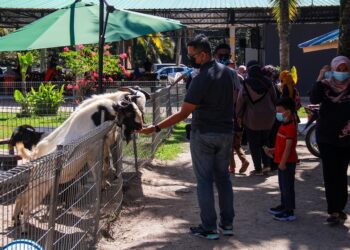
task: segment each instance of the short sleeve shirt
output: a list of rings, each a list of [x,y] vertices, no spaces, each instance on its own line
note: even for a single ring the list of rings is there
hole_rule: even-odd
[[[191,83],[184,101],[193,104],[197,106],[192,115],[192,129],[197,130],[201,133],[232,133],[233,129],[233,78],[229,68],[213,60],[202,66],[198,75],[193,79]]]
[[[276,163],[280,163],[286,146],[286,141],[287,139],[291,139],[293,141],[291,151],[287,160],[287,163],[296,163],[298,158],[297,155],[296,151],[297,139],[297,130],[295,122],[288,122],[290,123],[282,124],[279,129],[276,137],[274,162]]]

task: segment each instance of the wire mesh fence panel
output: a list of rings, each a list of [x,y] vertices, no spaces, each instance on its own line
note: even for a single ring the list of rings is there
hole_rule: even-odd
[[[50,191],[54,181],[54,168],[59,165],[62,158],[61,154],[58,152],[46,156],[37,160],[1,173],[0,188],[0,206],[1,228],[0,243],[2,246],[16,239],[29,239],[38,242],[42,247],[45,243],[49,231],[48,215],[50,200]]]
[[[24,238],[36,241],[47,249],[78,249],[89,248],[94,244],[97,235],[109,221],[110,216],[119,212],[123,198],[122,187],[128,180],[136,175],[138,167],[152,158],[156,149],[169,134],[172,128],[164,129],[159,133],[152,136],[139,134],[133,135],[133,140],[127,144],[123,139],[123,131],[111,122],[106,122],[82,137],[60,148],[57,152],[22,166],[16,166],[24,163],[16,159],[17,155],[8,148],[8,139],[16,127],[26,124],[34,128],[44,136],[49,133],[65,121],[76,108],[75,96],[65,96],[65,101],[57,110],[57,114],[41,115],[31,113],[29,117],[20,115],[23,108],[10,95],[0,99],[0,125],[1,153],[0,178],[1,242],[2,246],[15,239]],[[115,82],[111,85],[105,84],[109,92],[113,92],[122,87],[139,86],[151,93],[152,99],[147,102],[144,112],[145,125],[155,124],[177,111],[185,92],[183,86],[165,87],[166,82]],[[6,161],[7,157],[15,161],[12,165]],[[55,83],[57,88],[68,83]],[[38,89],[39,83],[32,85],[34,89]],[[16,224],[11,220],[15,213]]]
[[[110,167],[104,165],[104,158],[109,156],[109,152],[104,150],[105,136],[111,131],[114,124],[111,122],[106,122],[85,136],[63,147],[63,149],[66,153],[67,160],[65,161],[60,174],[59,183],[62,187],[59,190],[57,200],[61,205],[57,204],[57,215],[55,221],[55,235],[52,249],[83,249],[88,247],[92,247],[95,241],[95,236],[98,229],[101,197],[101,189],[106,187],[105,181],[101,172],[108,172]]]

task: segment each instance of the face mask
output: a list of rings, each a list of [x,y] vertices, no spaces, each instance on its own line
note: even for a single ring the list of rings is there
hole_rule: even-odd
[[[196,63],[196,61],[195,57],[189,57],[189,64],[194,68],[200,68],[200,64]]]
[[[323,76],[327,79],[328,79],[332,78],[333,74],[333,72],[332,71],[328,71],[324,73],[326,74]]]
[[[228,65],[230,61],[228,60],[230,59],[226,59],[222,58],[224,59],[219,59],[219,63],[220,63],[226,66]]]
[[[284,122],[285,118],[284,119],[283,113],[281,113],[277,112],[276,115],[276,119],[280,122]]]
[[[342,82],[349,78],[350,77],[350,73],[348,72],[343,72],[333,71],[333,77],[337,80],[341,82]]]

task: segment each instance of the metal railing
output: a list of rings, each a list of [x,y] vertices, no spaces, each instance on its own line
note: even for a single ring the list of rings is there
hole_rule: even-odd
[[[163,130],[159,133],[152,136],[134,135],[133,142],[127,145],[122,139],[121,132],[117,129],[117,139],[108,152],[103,151],[106,136],[110,131],[114,131],[116,127],[113,122],[106,122],[83,137],[64,146],[59,146],[55,152],[36,160],[23,164],[17,161],[14,168],[6,167],[7,162],[2,162],[0,173],[0,247],[16,239],[31,239],[47,249],[86,249],[91,247],[96,243],[97,237],[107,224],[109,216],[117,214],[120,210],[123,199],[122,187],[137,173],[138,168],[151,159],[160,143],[171,133],[171,128]],[[154,89],[151,100],[147,102],[145,115],[146,123],[157,123],[179,109],[179,101],[183,100],[185,92],[184,86],[163,87],[148,85]],[[50,127],[46,123],[42,127],[40,120],[34,124],[32,118],[21,118],[11,114],[11,104],[0,101],[0,105],[2,117],[0,121],[0,127],[10,131],[15,127],[28,121],[40,129],[56,127],[59,122]],[[56,118],[67,117],[75,108],[74,104],[64,117],[58,114]],[[8,155],[7,149],[2,148],[2,155]],[[0,134],[0,138],[6,138],[3,130]],[[51,117],[41,117],[42,121]],[[103,168],[107,161],[108,168]],[[106,154],[110,156],[106,161]]]

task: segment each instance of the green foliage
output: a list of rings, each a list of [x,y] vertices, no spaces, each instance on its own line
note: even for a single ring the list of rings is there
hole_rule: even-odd
[[[161,55],[162,55],[166,56],[173,60],[174,54],[175,44],[173,40],[169,37],[164,37],[161,33],[157,33],[155,34],[151,34],[137,38],[137,43],[142,46],[144,50],[147,57],[159,63],[161,63],[160,56]]]
[[[21,108],[21,113],[20,111],[19,116],[29,116],[30,114],[30,104],[28,98],[22,94],[22,92],[16,89],[14,93],[14,98],[16,102],[20,104]]]
[[[300,0],[289,0],[289,21],[293,21],[297,17],[298,11],[298,9],[297,8],[300,2]],[[272,5],[272,13],[278,25],[280,22],[280,18],[283,13],[281,13],[280,8],[280,4],[279,6],[280,0],[270,0],[270,4]],[[279,25],[278,26],[279,28]]]
[[[30,52],[26,52],[23,56],[21,53],[17,53],[19,65],[20,65],[20,70],[22,81],[23,82],[25,82],[27,74],[26,76],[26,74],[28,69],[33,63],[34,58],[32,53]]]
[[[41,83],[37,92],[33,87],[32,87],[30,92],[27,95],[31,108],[32,112],[37,115],[48,115],[57,114],[58,109],[63,102],[64,85],[62,85],[60,89],[57,89],[55,85],[51,84],[51,81],[45,84]]]
[[[85,46],[81,45],[77,45],[75,50],[71,50],[67,47],[65,47],[63,52],[58,55],[63,59],[64,63],[63,67],[58,66],[58,69],[66,68],[70,70],[75,77],[81,77],[85,75],[85,73],[98,72],[98,47],[94,45],[89,45]],[[112,55],[109,50],[110,46],[106,44],[104,48],[103,73],[106,76],[110,76],[121,73],[124,69],[120,64],[120,60],[118,55]]]
[[[34,113],[36,115],[50,115],[57,114],[59,106],[64,102],[63,94],[64,92],[64,85],[62,85],[60,89],[57,89],[55,85],[51,84],[51,81],[45,84],[41,83],[37,91],[33,88],[31,88],[31,91],[24,96],[19,90],[15,90],[14,95],[15,101],[21,105],[21,111],[20,116],[27,116]]]

